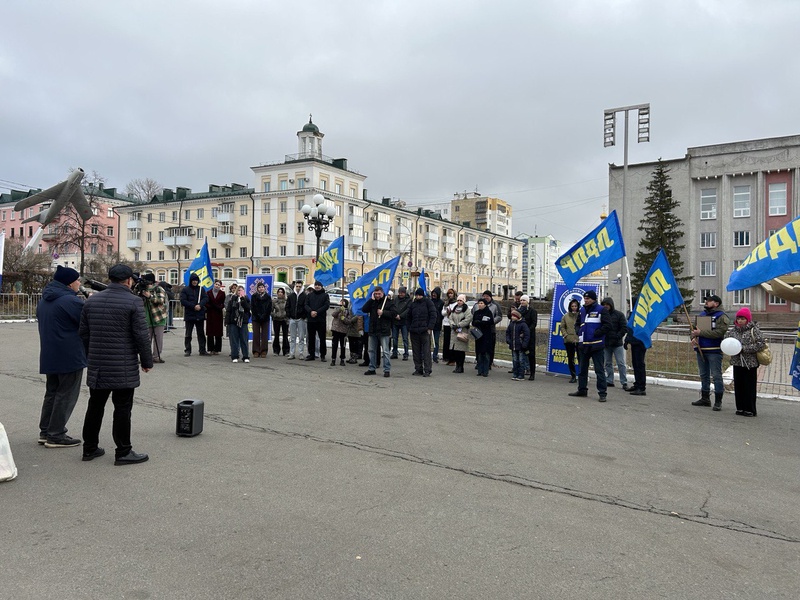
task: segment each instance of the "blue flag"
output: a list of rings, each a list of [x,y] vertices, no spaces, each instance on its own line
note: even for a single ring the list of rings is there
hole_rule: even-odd
[[[317,262],[317,267],[314,273],[315,281],[320,281],[324,287],[344,278],[344,236],[340,236],[329,245],[326,251],[321,253]]]
[[[418,277],[418,284],[421,289],[426,297],[429,295],[428,293],[424,268],[422,268]]]
[[[797,250],[800,243],[800,217],[798,217],[757,246],[736,270],[732,272],[726,287],[727,291],[747,289],[774,278],[800,269],[800,255]]]
[[[629,319],[628,324],[634,336],[643,342],[646,348],[650,348],[652,344],[651,337],[658,325],[663,322],[672,311],[684,302],[663,248],[655,259],[651,268],[643,282],[635,307]]]
[[[797,337],[795,343],[795,347],[790,374],[792,378],[792,386],[796,389],[800,390],[800,324],[798,324],[798,328]]]
[[[213,287],[213,275],[206,238],[203,246],[198,252],[195,258],[189,266],[184,276],[184,285],[189,286],[190,277],[192,273],[196,273],[200,279],[199,285],[207,291]]]
[[[614,211],[596,228],[559,258],[556,262],[556,267],[568,289],[574,287],[582,276],[589,274],[625,256],[626,252],[616,211]]]
[[[348,285],[348,290],[350,297],[353,314],[359,314],[363,305],[371,296],[373,290],[379,286],[387,293],[393,279],[401,258],[402,257],[398,256],[368,272],[352,283]]]

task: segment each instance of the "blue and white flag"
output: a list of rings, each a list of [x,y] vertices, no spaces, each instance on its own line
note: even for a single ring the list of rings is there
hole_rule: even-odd
[[[799,322],[797,335],[795,343],[795,348],[790,373],[792,380],[792,386],[796,389],[800,390],[800,324]]]
[[[198,252],[195,258],[189,266],[184,276],[184,285],[189,286],[191,273],[196,273],[200,279],[199,285],[207,291],[212,288],[214,283],[213,279],[213,275],[209,253],[206,239],[203,246]]]
[[[774,278],[800,269],[800,255],[797,250],[800,245],[800,216],[757,246],[736,270],[732,272],[726,287],[727,291],[733,291],[745,289],[755,286]]]
[[[379,286],[387,293],[391,283],[395,276],[401,257],[398,256],[368,272],[352,283],[347,286],[351,301],[351,308],[354,314],[359,314],[363,305],[371,296],[373,290]]]
[[[633,311],[628,321],[628,325],[634,336],[643,342],[646,348],[650,348],[652,344],[651,337],[658,325],[662,323],[675,308],[683,304],[683,299],[663,248],[657,256],[644,280]]]
[[[607,265],[620,259],[626,255],[620,227],[616,211],[612,211],[610,215],[596,228],[559,258],[556,262],[556,267],[567,287],[571,288],[575,286],[582,276],[589,274]]]
[[[422,290],[425,297],[429,296],[427,288],[426,279],[424,268],[422,268],[418,277],[418,285]]]
[[[4,257],[5,235],[5,230],[0,233],[0,293],[2,290],[2,285],[3,267]]]
[[[325,252],[321,253],[317,262],[317,267],[314,273],[314,279],[321,282],[324,287],[336,282],[344,277],[344,236],[340,236],[329,245]]]

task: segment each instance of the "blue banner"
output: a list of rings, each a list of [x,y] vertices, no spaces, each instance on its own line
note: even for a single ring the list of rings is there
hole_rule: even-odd
[[[584,292],[591,290],[599,293],[599,285],[593,284],[570,288],[560,283],[555,286],[550,321],[550,331],[548,347],[547,372],[569,375],[568,358],[561,330],[561,322],[568,309],[569,303],[575,298],[582,307]],[[578,358],[576,354],[576,372],[579,372]]]
[[[683,299],[663,248],[657,256],[644,280],[633,311],[629,317],[628,324],[634,336],[643,342],[646,348],[650,348],[652,344],[651,337],[656,328],[664,321],[675,308],[683,304]]]
[[[206,239],[202,247],[198,252],[195,258],[189,266],[184,276],[184,285],[189,286],[190,277],[192,273],[196,273],[200,279],[199,285],[207,291],[211,289],[214,283],[211,262]]]
[[[270,274],[259,274],[257,275],[247,275],[245,281],[245,288],[247,296],[251,301],[251,309],[252,307],[252,296],[256,291],[258,284],[262,282],[265,286],[265,292],[274,299],[273,288],[273,281],[274,275]],[[272,322],[270,318],[268,325],[267,338],[272,339]],[[251,321],[248,326],[248,338],[251,342],[253,330]]]
[[[616,211],[614,211],[596,228],[564,254],[556,262],[556,267],[568,288],[574,287],[582,276],[589,274],[621,258],[626,254]]]
[[[387,293],[400,261],[400,256],[392,259],[363,275],[354,282],[348,285],[348,290],[351,301],[351,307],[354,314],[359,314],[363,305],[370,297],[375,287],[379,286]]]
[[[418,277],[418,283],[419,287],[423,290],[423,292],[426,297],[429,295],[428,293],[425,273],[424,268],[422,268]]]
[[[330,244],[326,250],[320,254],[314,274],[315,281],[320,281],[324,287],[336,282],[344,277],[344,236],[340,236]]]
[[[798,255],[798,245],[800,245],[800,217],[798,217],[757,246],[736,270],[732,272],[726,287],[727,292],[745,289],[755,286],[774,278],[800,269],[800,255]]]

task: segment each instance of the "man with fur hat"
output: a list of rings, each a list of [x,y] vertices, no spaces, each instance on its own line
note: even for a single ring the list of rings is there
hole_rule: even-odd
[[[724,393],[724,385],[722,377],[722,361],[721,342],[730,325],[729,319],[725,312],[721,310],[721,298],[713,293],[704,298],[704,310],[700,317],[705,317],[704,321],[709,324],[701,330],[696,322],[692,330],[692,344],[697,354],[698,369],[701,381],[701,397],[691,405],[707,407],[711,406],[710,395],[710,387],[712,378],[714,383],[715,399],[712,410],[721,411],[721,403]]]
[[[73,269],[58,265],[53,280],[46,285],[36,311],[40,340],[40,373],[46,374],[46,386],[40,419],[38,442],[48,448],[76,447],[82,441],[68,436],[66,425],[78,400],[83,373],[87,363],[83,345],[78,332],[84,301],[77,295],[80,287],[79,272]]]
[[[154,273],[145,273],[141,278],[146,285],[140,293],[145,305],[145,314],[151,341],[154,363],[165,363],[162,357],[163,345],[163,337],[164,329],[167,323],[168,311],[168,302],[166,292],[163,287],[157,284]]]
[[[208,299],[205,291],[200,285],[200,277],[195,273],[191,273],[189,286],[182,288],[180,295],[180,302],[184,309],[185,333],[185,356],[190,356],[192,352],[192,330],[196,329],[200,356],[208,355],[206,348],[206,339],[204,331],[205,312]]]
[[[407,324],[411,339],[412,352],[415,368],[413,375],[428,377],[432,371],[431,336],[437,321],[437,311],[431,299],[426,297],[422,288],[417,288],[414,294],[414,298],[409,307],[407,314]]]

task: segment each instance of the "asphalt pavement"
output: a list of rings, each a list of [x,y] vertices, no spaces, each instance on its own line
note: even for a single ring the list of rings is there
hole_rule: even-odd
[[[618,388],[610,389],[607,403],[599,403],[594,389],[587,398],[570,398],[568,380],[539,373],[535,381],[513,382],[505,367],[493,370],[488,378],[476,378],[470,364],[462,375],[439,363],[430,378],[412,377],[413,362],[393,361],[391,378],[363,376],[364,367],[295,361],[273,356],[233,365],[228,357],[183,357],[182,331],[165,335],[165,362],[142,376],[133,411],[133,449],[151,454],[149,463],[114,467],[110,404],[100,437],[107,456],[82,463],[80,448],[46,449],[36,443],[44,377],[38,373],[38,334],[35,323],[0,323],[0,420],[6,427],[20,476],[0,486],[0,599],[307,599],[726,598],[797,598],[800,587],[800,402],[760,399],[757,418],[735,417],[732,396],[726,395],[721,413],[691,406],[695,391],[650,385],[646,397],[632,397]],[[204,400],[204,432],[191,438],[175,436],[176,404],[185,399]],[[88,392],[85,387],[69,425],[71,435],[80,437]]]

